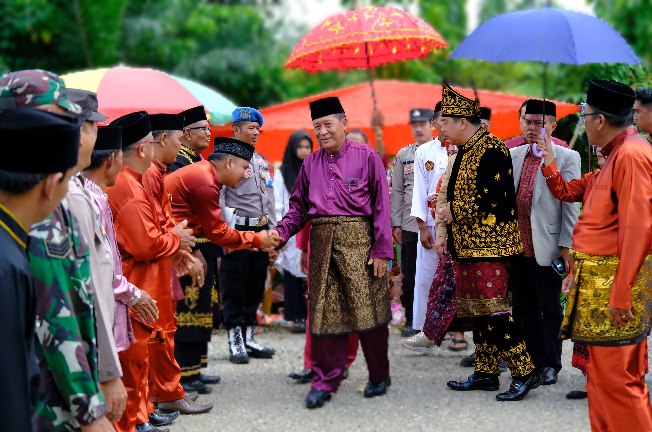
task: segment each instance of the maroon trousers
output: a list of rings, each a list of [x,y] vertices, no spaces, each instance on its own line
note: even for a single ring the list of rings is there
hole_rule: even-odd
[[[342,374],[344,370],[349,350],[349,333],[340,335],[328,335],[322,336],[312,335],[311,357],[312,361],[312,369],[315,373],[311,386],[315,390],[323,390],[336,393],[342,380]],[[388,345],[389,333],[387,323],[370,330],[357,332],[368,368],[370,382],[376,384],[386,379],[389,375]]]

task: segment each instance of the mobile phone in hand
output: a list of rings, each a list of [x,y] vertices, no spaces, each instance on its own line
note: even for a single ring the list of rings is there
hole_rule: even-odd
[[[556,273],[562,277],[566,276],[565,275],[565,262],[562,256],[555,258],[551,263],[551,265],[553,269]]]

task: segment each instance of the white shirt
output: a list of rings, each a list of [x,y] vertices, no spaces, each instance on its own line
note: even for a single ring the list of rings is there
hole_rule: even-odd
[[[425,221],[427,226],[435,226],[435,221],[428,206],[428,197],[435,193],[438,182],[440,178],[444,173],[447,167],[448,159],[446,148],[442,146],[439,140],[435,139],[419,146],[416,151],[414,162],[414,185],[411,212],[411,216]]]

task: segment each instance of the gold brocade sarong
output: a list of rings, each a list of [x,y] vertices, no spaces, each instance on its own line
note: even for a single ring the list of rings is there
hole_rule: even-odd
[[[310,325],[311,333],[317,335],[332,335],[371,329],[383,324],[387,324],[391,319],[388,278],[385,274],[379,278],[374,276],[372,266],[368,265],[369,256],[373,241],[373,226],[367,218],[337,216],[339,217],[322,217],[311,220],[309,285]]]
[[[573,274],[574,278],[561,328],[561,338],[592,345],[605,346],[617,346],[635,344],[646,338],[649,332],[652,318],[652,254],[646,258],[632,288],[632,312],[635,318],[624,327],[616,328],[610,323],[609,304],[611,290],[619,260],[617,256],[599,256],[582,253],[572,250],[571,255]]]

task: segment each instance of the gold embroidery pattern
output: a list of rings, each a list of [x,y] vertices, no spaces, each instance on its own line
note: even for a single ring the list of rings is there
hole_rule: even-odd
[[[475,372],[477,372],[498,375],[500,374],[499,361],[500,357],[496,346],[485,342],[480,342],[475,344]]]
[[[196,244],[211,243],[209,242],[211,241],[204,237],[198,237],[196,240]]]
[[[482,213],[468,222],[455,223],[451,225],[454,246],[457,258],[485,258],[511,256],[522,252],[523,248],[518,227],[518,223],[515,217],[511,220],[498,222],[496,216],[491,213]],[[454,199],[451,204],[454,214],[461,214],[463,207],[469,208],[479,214],[479,206],[475,203],[480,194],[477,183],[477,171],[482,157],[488,149],[499,149],[508,157],[509,152],[501,140],[480,128],[464,146],[470,149],[464,153],[460,162],[459,169],[454,185]]]
[[[493,314],[497,312],[503,312],[509,310],[510,306],[507,298],[478,299],[464,298],[459,297],[456,299],[457,303],[457,313],[459,317],[470,317],[485,316]]]
[[[193,285],[189,285],[184,288],[185,303],[189,309],[193,309],[197,306],[199,297],[199,293],[200,287]]]
[[[474,117],[479,118],[480,114],[480,109],[479,102],[468,98],[456,92],[451,86],[444,82],[442,85],[442,101],[441,114],[442,116],[463,117]]]
[[[214,283],[211,289],[211,305],[213,305],[214,306],[219,304],[219,296],[218,291],[215,284]]]
[[[567,339],[592,345],[607,346],[618,346],[638,343],[646,337],[650,330],[652,321],[652,255],[647,256],[631,288],[632,312],[635,318],[624,327],[616,328],[610,323],[609,306],[610,294],[619,260],[618,256],[600,256],[587,254],[571,250],[571,256],[574,278],[562,324],[561,335],[562,339]]]
[[[310,302],[311,332],[318,335],[339,334],[370,329],[389,322],[391,318],[389,303],[389,287],[387,275],[380,278],[373,276],[372,269],[367,264],[372,244],[373,230],[370,222],[367,218],[353,217],[322,217],[313,219],[310,237],[311,254],[310,259]]]
[[[182,145],[180,149],[179,154],[180,155],[186,159],[191,164],[196,162],[198,158],[198,157],[195,151],[194,151],[188,147]]]
[[[206,328],[212,328],[213,322],[213,313],[201,313],[183,312],[181,313],[177,313],[178,326],[190,326]]]
[[[527,375],[534,371],[535,367],[530,355],[527,350],[524,342],[520,341],[517,345],[513,346],[510,349],[501,351],[501,356],[505,361],[511,373],[512,377],[522,377]]]

